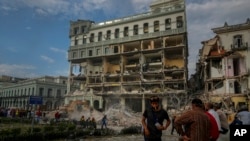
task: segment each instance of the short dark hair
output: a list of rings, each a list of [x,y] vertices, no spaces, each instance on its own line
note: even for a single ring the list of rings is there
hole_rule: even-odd
[[[203,104],[202,100],[201,100],[197,98],[196,98],[192,100],[192,104],[196,105],[197,107],[201,107],[202,108],[204,104]]]
[[[151,96],[149,100],[151,101],[149,102],[159,102],[160,100],[158,96]]]

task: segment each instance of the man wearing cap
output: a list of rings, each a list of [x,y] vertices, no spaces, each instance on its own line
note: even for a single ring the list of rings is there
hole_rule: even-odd
[[[162,108],[159,103],[160,101],[159,97],[158,96],[154,96],[150,98],[150,108],[146,109],[143,114],[142,119],[142,124],[144,131],[144,133],[145,141],[161,141],[162,131],[167,129],[171,122],[167,112],[163,109]],[[163,125],[164,120],[166,120],[167,121],[165,125]]]

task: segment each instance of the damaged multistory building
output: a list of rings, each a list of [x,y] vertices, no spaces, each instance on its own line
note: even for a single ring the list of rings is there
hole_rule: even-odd
[[[248,18],[245,23],[233,25],[228,25],[226,22],[223,27],[213,28],[212,30],[216,35],[215,37],[209,40],[202,42],[203,47],[200,51],[199,70],[200,78],[203,79],[205,91],[204,91],[207,97],[210,101],[218,103],[222,103],[225,108],[233,112],[237,111],[242,105],[247,105],[249,108],[250,89],[250,78],[249,74],[250,66],[250,48],[248,44],[250,41],[250,21]]]
[[[65,105],[73,101],[79,101],[79,103],[84,100],[88,102],[90,106],[96,109],[104,110],[112,104],[119,103],[125,107],[125,105],[136,111],[140,112],[144,109],[148,102],[144,99],[153,95],[159,95],[162,99],[162,103],[165,108],[169,107],[178,108],[185,99],[186,102],[187,90],[187,85],[188,71],[187,67],[188,57],[187,34],[186,21],[185,4],[185,0],[155,0],[151,3],[149,12],[118,19],[98,23],[88,20],[79,20],[70,22],[70,31],[69,35],[70,41],[70,45],[68,53],[68,58],[70,65],[70,72],[68,89],[68,93],[65,99]],[[77,90],[71,87],[76,85],[74,84],[79,84],[80,89]]]

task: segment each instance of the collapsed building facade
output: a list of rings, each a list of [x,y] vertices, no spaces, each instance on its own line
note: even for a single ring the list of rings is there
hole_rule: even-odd
[[[250,48],[248,44],[250,41],[250,21],[248,18],[245,23],[233,25],[228,25],[226,22],[223,27],[213,28],[212,30],[216,35],[215,37],[209,40],[202,42],[203,47],[200,51],[200,59],[198,65],[198,73],[200,77],[204,83],[204,92],[209,101],[217,103],[222,103],[225,108],[230,111],[235,112],[243,105],[247,105],[249,109],[250,89],[250,78],[249,74],[250,68]]]
[[[188,71],[187,67],[188,57],[187,34],[185,4],[185,0],[155,0],[151,3],[149,12],[118,19],[98,23],[88,20],[79,20],[70,22],[70,31],[69,35],[70,41],[70,46],[68,52],[68,59],[70,66],[70,74],[68,78],[69,83],[67,89],[68,92],[65,98],[66,105],[74,101],[82,102],[87,101],[91,107],[102,110],[115,103],[119,103],[125,107],[125,105],[136,111],[142,112],[148,102],[144,99],[153,95],[157,95],[161,97],[164,108],[171,107],[176,108],[180,107],[182,101],[186,101],[187,93],[187,87]],[[80,89],[74,89],[77,84]]]

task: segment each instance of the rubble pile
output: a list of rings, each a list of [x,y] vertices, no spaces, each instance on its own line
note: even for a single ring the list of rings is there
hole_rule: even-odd
[[[120,104],[116,104],[112,105],[109,109],[104,112],[100,112],[87,106],[83,103],[76,102],[72,102],[69,106],[65,107],[60,107],[59,110],[57,110],[61,115],[61,119],[66,120],[72,121],[73,120],[80,121],[81,117],[84,116],[85,118],[85,120],[90,117],[90,118],[94,117],[98,125],[101,125],[101,121],[104,115],[107,115],[108,122],[108,126],[115,126],[128,127],[133,125],[134,126],[138,125],[139,127],[141,124],[141,113],[137,113],[127,107],[123,108],[122,107]],[[46,117],[50,118],[48,119],[53,119],[56,112],[57,111],[51,111],[46,114]]]

